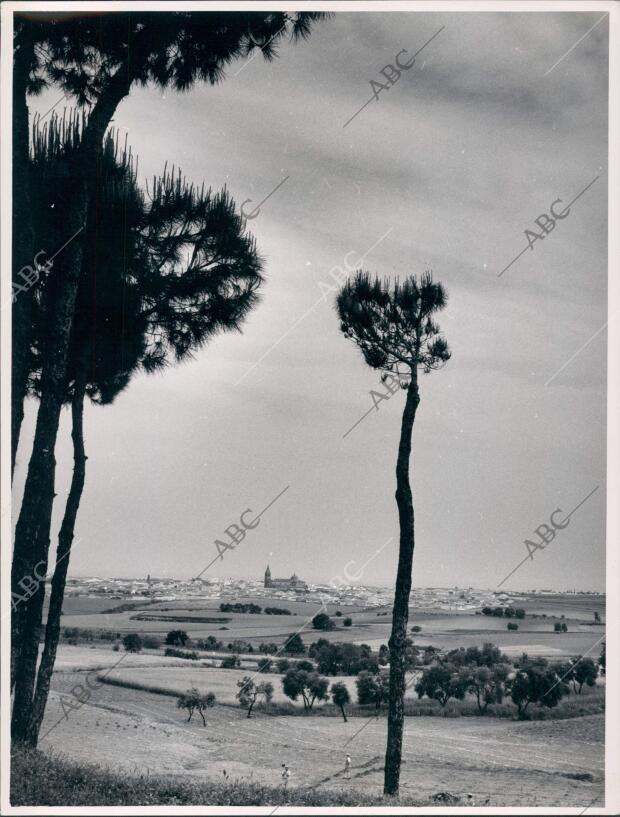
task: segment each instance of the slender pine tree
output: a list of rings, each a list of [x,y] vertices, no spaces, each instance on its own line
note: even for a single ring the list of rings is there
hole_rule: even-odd
[[[431,273],[424,273],[419,281],[413,276],[407,277],[403,283],[380,279],[360,271],[343,286],[335,301],[343,334],[358,346],[368,366],[382,371],[384,381],[389,373],[396,374],[406,392],[396,467],[396,499],[399,517],[400,537],[391,636],[389,640],[390,666],[388,728],[384,783],[384,794],[398,795],[402,753],[408,612],[415,541],[414,534],[414,508],[409,476],[413,427],[419,402],[418,373],[420,369],[427,373],[444,365],[450,357],[449,349],[433,316],[447,305],[447,296],[441,284],[433,282]]]

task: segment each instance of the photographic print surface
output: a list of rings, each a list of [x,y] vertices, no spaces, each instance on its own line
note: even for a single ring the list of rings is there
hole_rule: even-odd
[[[617,285],[608,230],[614,211],[615,64],[611,59],[618,9],[611,3],[335,3],[4,4],[2,18],[2,134],[2,813],[69,813],[69,807],[106,807],[106,813],[171,813],[189,806],[232,813],[373,812],[387,807],[422,813],[446,807],[480,813],[610,813],[617,811],[618,707],[618,515],[608,498],[618,489]]]

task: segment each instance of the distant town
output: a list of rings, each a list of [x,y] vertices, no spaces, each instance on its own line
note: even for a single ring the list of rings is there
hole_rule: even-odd
[[[268,566],[264,576],[261,580],[216,577],[187,579],[146,577],[142,579],[130,578],[74,577],[67,580],[67,596],[105,596],[113,599],[146,598],[155,601],[165,601],[192,597],[206,599],[219,599],[247,597],[323,602],[370,607],[383,607],[393,602],[393,589],[360,584],[312,583],[304,581],[294,574],[288,579],[274,579]],[[516,601],[528,594],[551,596],[571,594],[602,595],[596,591],[571,589],[560,590],[546,589],[533,589],[517,591],[501,591],[490,589],[447,587],[425,587],[412,590],[412,604],[421,609],[451,611],[470,611],[495,602]]]

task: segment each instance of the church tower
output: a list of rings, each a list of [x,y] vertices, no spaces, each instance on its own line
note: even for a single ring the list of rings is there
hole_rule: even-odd
[[[267,588],[271,587],[271,572],[268,564],[267,566],[264,577],[264,587]]]

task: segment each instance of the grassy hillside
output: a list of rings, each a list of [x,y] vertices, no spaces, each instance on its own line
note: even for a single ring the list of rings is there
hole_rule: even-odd
[[[409,798],[385,800],[382,796],[374,798],[354,790],[318,792],[310,788],[293,788],[286,790],[245,782],[202,783],[171,777],[146,775],[136,776],[105,770],[95,765],[70,762],[41,752],[17,750],[11,754],[11,806],[79,806],[216,805],[226,806],[239,805],[367,806],[372,804],[383,805],[423,805],[428,802]]]

